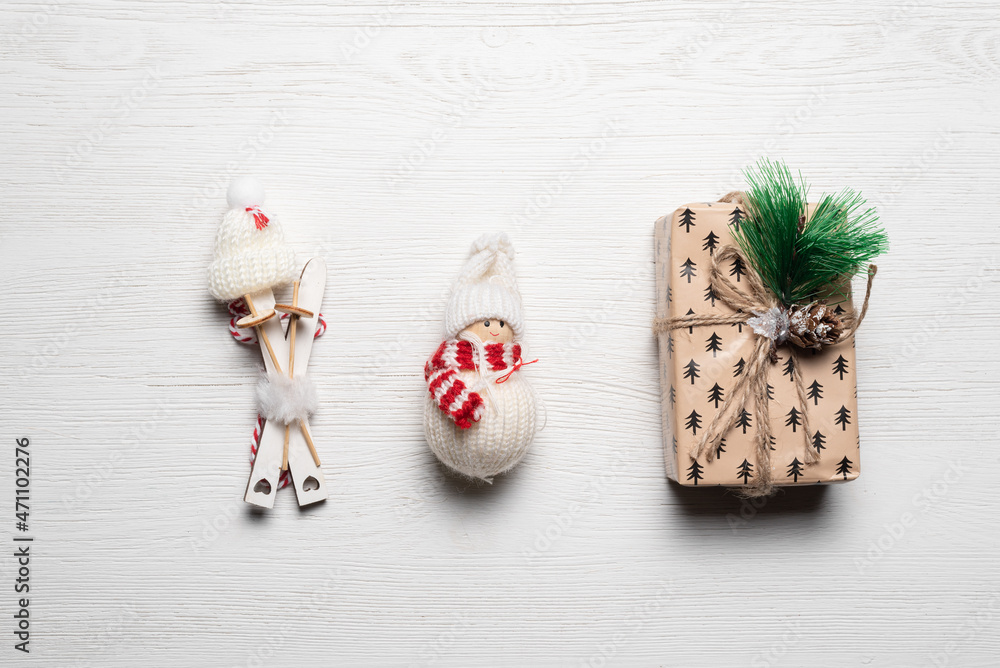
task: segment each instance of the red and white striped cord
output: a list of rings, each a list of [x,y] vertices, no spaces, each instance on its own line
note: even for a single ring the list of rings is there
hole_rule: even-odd
[[[243,299],[238,299],[229,303],[228,308],[232,316],[229,322],[229,330],[231,334],[238,342],[249,345],[258,343],[255,328],[241,329],[236,326],[237,320],[250,314]],[[318,323],[314,338],[318,338],[324,334],[327,328],[327,324],[321,312],[318,317]],[[282,313],[280,317],[282,321],[286,321],[290,314]]]
[[[236,299],[227,306],[232,316],[229,325],[229,331],[238,342],[249,345],[257,343],[257,337],[254,329],[241,329],[236,326],[236,321],[250,313],[243,299]],[[264,417],[258,414],[251,439],[251,454],[250,459],[251,465],[255,461],[265,422]],[[326,322],[321,312],[318,316],[318,323],[314,338],[318,338],[324,334],[327,328]],[[278,485],[279,490],[290,484],[289,472],[287,470],[280,473]],[[282,319],[288,318],[288,314],[281,314]]]
[[[265,422],[264,417],[258,414],[256,424],[251,439],[251,451],[250,462],[252,467],[256,457]],[[285,470],[280,473],[278,484],[278,489],[286,487],[290,482],[289,471]]]

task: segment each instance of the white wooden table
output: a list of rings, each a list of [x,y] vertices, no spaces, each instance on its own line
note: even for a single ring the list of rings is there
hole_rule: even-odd
[[[0,266],[7,293],[0,360],[1,456],[0,665],[87,668],[150,666],[997,666],[1000,653],[997,312],[1000,186],[1000,8],[993,0],[888,2],[395,2],[352,5],[91,1],[80,4],[5,3],[0,10]],[[685,491],[664,480],[658,407],[651,243],[654,219],[685,201],[709,198],[741,185],[740,169],[762,155],[781,158],[810,177],[816,193],[851,185],[878,205],[892,240],[858,344],[863,473],[855,484],[784,494],[758,510],[719,490]],[[226,311],[207,295],[205,273],[232,174],[260,177],[302,260],[319,253],[331,266],[324,312],[331,326],[310,362],[323,402],[312,424],[332,494],[328,503],[300,511],[286,488],[271,513],[255,514],[242,502],[259,354],[230,340]],[[445,295],[474,237],[496,228],[508,230],[516,244],[534,367],[524,370],[548,406],[548,423],[523,465],[489,489],[445,477],[422,437],[422,363],[439,341]],[[14,440],[31,438],[31,654],[14,651]]]

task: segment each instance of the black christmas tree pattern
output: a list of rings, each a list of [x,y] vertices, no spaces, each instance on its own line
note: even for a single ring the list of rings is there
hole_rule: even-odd
[[[714,254],[714,250],[718,247],[719,243],[719,237],[713,232],[715,231],[710,231],[708,235],[703,239],[704,243],[701,250],[707,250],[710,256]]]
[[[699,372],[699,366],[692,358],[685,367],[685,372],[683,377],[690,380],[692,385],[694,385],[696,379],[700,377]]]
[[[794,405],[788,412],[786,417],[785,426],[791,426],[793,434],[796,430],[797,426],[802,426],[802,414]]]
[[[747,485],[753,476],[753,464],[749,463],[747,459],[744,459],[742,463],[738,468],[737,477],[743,479],[743,484]]]
[[[818,429],[812,437],[812,443],[813,447],[817,452],[822,451],[825,447],[826,438]]]
[[[722,350],[721,339],[716,332],[713,331],[710,337],[707,339],[706,352],[712,352],[713,358],[717,357],[717,353]]]
[[[742,428],[743,434],[746,434],[748,429],[752,426],[752,415],[745,409],[743,409],[736,423],[736,426]]]
[[[691,260],[691,258],[687,258],[687,260],[681,265],[680,276],[687,279],[687,283],[691,283],[692,277],[696,277],[696,263]]]
[[[848,368],[848,361],[842,356],[844,355],[839,355],[837,359],[833,364],[833,374],[839,374],[840,380],[843,380],[845,374],[849,373]]]
[[[736,384],[746,372],[748,345],[754,342],[740,322],[731,324],[736,330],[715,326],[683,326],[690,336],[669,335],[661,339],[663,358],[671,360],[676,386],[668,385],[664,398],[668,405],[673,433],[668,435],[677,477],[687,485],[752,484],[760,465],[753,454],[758,417],[753,402],[734,409],[733,427],[711,447],[714,456],[711,462],[697,460],[694,449],[732,391],[727,369]],[[786,345],[778,349],[781,359],[775,364],[765,385],[775,437],[769,441],[775,476],[785,485],[846,480],[856,476],[854,406],[846,406],[847,393],[853,390],[853,364],[847,345],[836,350],[793,350]],[[675,213],[673,230],[675,255],[663,266],[669,279],[665,291],[671,313],[692,316],[728,310],[708,281],[706,262],[731,241],[729,230],[741,225],[746,217],[738,207],[710,213],[693,206]],[[741,292],[750,270],[742,261],[733,259],[724,270]],[[795,377],[803,375],[806,406],[795,393]],[[822,456],[818,465],[805,464],[804,447]],[[802,442],[807,413],[811,429]]]
[[[714,408],[718,409],[720,405],[725,399],[724,392],[724,388],[717,383],[715,383],[708,393],[708,400],[714,403]]]
[[[799,477],[803,475],[803,463],[799,461],[796,456],[788,467],[788,472],[786,476],[793,478],[793,482],[797,482]]]
[[[837,475],[843,475],[843,479],[846,480],[849,473],[851,473],[851,465],[854,463],[845,455],[842,460],[838,463],[836,471]]]
[[[789,377],[789,380],[794,382],[794,357],[790,354],[783,367],[782,374]]]
[[[746,274],[746,268],[741,256],[738,256],[734,259],[732,268],[729,273],[729,275],[735,277],[736,281],[740,282],[741,277]]]
[[[726,439],[722,438],[716,446],[716,459],[720,458],[722,454],[726,452],[725,447],[726,443]]]
[[[852,412],[843,405],[836,413],[835,424],[842,425],[842,430],[846,432],[847,425],[851,424],[850,419]]]
[[[682,213],[679,225],[680,228],[684,228],[686,233],[690,233],[690,229],[695,226],[694,219],[695,221],[695,214],[690,208],[686,208],[684,212]]]
[[[728,224],[734,228],[738,232],[740,228],[741,221],[743,220],[744,216],[743,212],[737,207],[732,211],[730,215]]]
[[[697,462],[697,460],[692,460],[692,464],[688,469],[687,480],[693,481],[693,485],[697,486],[699,480],[703,479],[703,474],[704,467]]]
[[[711,301],[711,307],[714,308],[717,297],[712,287],[708,286],[705,291],[704,301]]]
[[[697,430],[701,425],[701,416],[696,410],[692,410],[691,414],[687,417],[687,421],[684,428],[691,430],[693,435],[697,435]]]
[[[823,386],[816,380],[807,388],[807,398],[814,401],[814,405],[818,406],[818,402],[822,397],[822,390]]]

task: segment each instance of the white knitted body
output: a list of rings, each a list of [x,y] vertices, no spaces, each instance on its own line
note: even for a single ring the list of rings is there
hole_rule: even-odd
[[[226,213],[216,235],[214,259],[208,270],[209,290],[219,301],[228,301],[288,283],[295,277],[297,270],[293,251],[285,242],[281,223],[274,217],[268,217],[268,224],[262,229],[258,228],[253,214],[242,208],[233,208]]]
[[[467,476],[492,482],[492,477],[510,470],[524,457],[536,431],[536,409],[534,393],[520,372],[513,373],[504,383],[491,385],[492,398],[480,385],[479,373],[472,371],[462,371],[459,376],[468,386],[478,388],[487,404],[483,417],[468,429],[460,429],[447,413],[443,412],[430,394],[425,393],[424,421],[425,437],[432,451],[449,468]]]

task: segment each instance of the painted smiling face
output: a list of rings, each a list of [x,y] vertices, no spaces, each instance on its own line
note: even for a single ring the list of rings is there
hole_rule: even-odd
[[[510,326],[502,320],[492,318],[475,322],[467,327],[462,331],[474,333],[484,343],[508,343],[514,341],[514,333]]]

